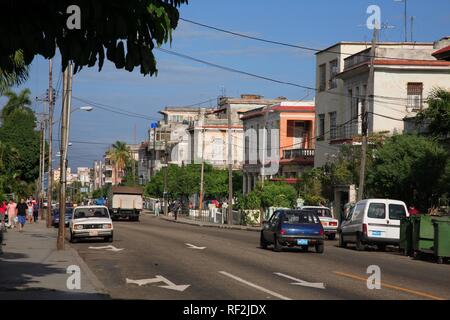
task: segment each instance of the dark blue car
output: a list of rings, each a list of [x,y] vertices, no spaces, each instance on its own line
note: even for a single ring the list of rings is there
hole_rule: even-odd
[[[273,245],[274,251],[279,252],[285,247],[299,247],[305,250],[309,250],[309,247],[314,247],[317,253],[324,253],[324,231],[318,216],[313,211],[290,210],[280,210],[275,212],[267,222],[263,222],[263,227],[260,238],[260,247],[266,249],[269,245]]]
[[[58,227],[60,218],[59,209],[54,209],[52,213],[52,224],[54,227]],[[64,218],[65,226],[69,226],[70,220],[72,219],[73,207],[66,207],[65,217]]]

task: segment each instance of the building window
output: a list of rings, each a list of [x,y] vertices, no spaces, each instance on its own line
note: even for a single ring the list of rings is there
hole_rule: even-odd
[[[319,91],[324,91],[326,88],[326,64],[323,64],[319,66]]]
[[[329,113],[330,121],[330,139],[332,140],[336,139],[337,135],[337,128],[336,119],[337,117],[336,112],[331,112],[333,113]]]
[[[408,83],[407,88],[407,107],[412,109],[414,111],[418,111],[422,109],[423,105],[423,83]]]
[[[338,60],[336,59],[329,63],[330,74],[329,85],[329,89],[332,89],[337,88],[337,80],[336,76],[338,73]]]
[[[320,114],[318,117],[318,135],[317,140],[322,140],[324,139],[325,131],[325,116],[324,114]]]

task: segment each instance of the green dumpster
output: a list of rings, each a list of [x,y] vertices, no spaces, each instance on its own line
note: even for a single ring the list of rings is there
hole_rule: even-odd
[[[445,216],[441,217],[437,216],[422,215],[413,217],[412,222],[413,227],[412,230],[412,247],[414,256],[417,257],[422,253],[430,254],[434,254],[434,231],[433,220],[438,221],[450,221],[450,216]]]
[[[443,264],[446,259],[450,258],[450,221],[434,220],[433,221],[434,230],[435,234],[434,243],[434,255],[436,256],[438,264]]]
[[[401,219],[400,230],[400,242],[399,246],[405,255],[410,256],[411,256],[413,251],[412,248],[412,231],[413,227],[412,220],[413,218],[409,217],[405,217]]]

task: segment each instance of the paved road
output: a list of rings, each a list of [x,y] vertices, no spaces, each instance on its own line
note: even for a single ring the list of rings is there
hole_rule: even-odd
[[[125,249],[117,252],[88,248],[109,245],[101,242],[87,242],[72,244],[87,264],[104,285],[114,299],[203,299],[210,300],[237,299],[241,300],[256,299],[400,299],[450,299],[450,265],[438,265],[432,262],[416,261],[395,252],[358,252],[351,248],[347,249],[339,248],[336,241],[327,242],[324,254],[291,250],[279,253],[259,248],[259,233],[255,232],[198,227],[165,221],[146,215],[141,218],[141,222],[115,222],[114,247]],[[367,276],[366,271],[369,265],[378,265],[381,269],[382,290],[368,290],[366,282]],[[183,292],[160,287],[171,283],[157,282],[156,276],[162,276],[175,285],[190,285]],[[132,280],[147,279],[156,279],[151,283],[141,286],[125,282],[127,278]],[[318,287],[307,287],[293,284],[297,279],[313,284]],[[200,247],[207,247],[202,250],[189,248],[186,243]],[[323,283],[325,288],[317,288]]]

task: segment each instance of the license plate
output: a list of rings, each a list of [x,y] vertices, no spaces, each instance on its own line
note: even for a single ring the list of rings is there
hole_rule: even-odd
[[[372,231],[372,236],[376,237],[380,237],[381,235],[381,231]]]
[[[302,239],[298,239],[297,242],[298,245],[308,245],[308,240]]]
[[[91,236],[98,236],[98,231],[90,231],[89,234]]]

